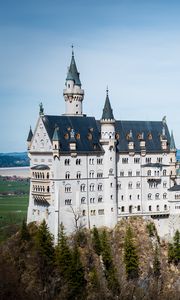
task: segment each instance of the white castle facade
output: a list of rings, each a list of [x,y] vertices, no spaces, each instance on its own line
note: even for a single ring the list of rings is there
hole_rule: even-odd
[[[132,216],[141,216],[145,218],[155,220],[160,236],[170,237],[180,225],[180,187],[176,173],[176,149],[173,134],[170,135],[165,118],[161,121],[123,121],[115,120],[107,91],[103,112],[100,120],[84,115],[82,106],[85,92],[81,88],[81,84],[74,57],[73,53],[63,93],[65,102],[66,110],[65,114],[60,116],[45,115],[41,104],[39,118],[33,134],[31,128],[27,140],[31,171],[30,192],[27,223],[35,221],[39,223],[45,219],[53,235],[57,238],[59,225],[62,221],[68,233],[73,232],[76,227],[85,227],[89,228],[105,226],[113,228],[120,219]]]

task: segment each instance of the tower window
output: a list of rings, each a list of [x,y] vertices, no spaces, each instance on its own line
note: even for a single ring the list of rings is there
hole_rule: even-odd
[[[68,88],[70,88],[70,84],[68,84]]]

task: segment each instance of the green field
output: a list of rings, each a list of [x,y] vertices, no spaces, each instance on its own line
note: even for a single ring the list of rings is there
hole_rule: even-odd
[[[8,237],[15,233],[20,227],[23,219],[26,218],[27,214],[28,199],[29,189],[29,183],[27,180],[19,181],[4,181],[1,177],[0,179],[0,242],[4,240]]]

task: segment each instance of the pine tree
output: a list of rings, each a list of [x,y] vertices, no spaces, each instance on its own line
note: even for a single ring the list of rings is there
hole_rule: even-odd
[[[50,264],[54,261],[54,252],[53,241],[53,237],[51,233],[49,231],[45,220],[43,220],[43,221],[39,227],[37,232],[36,239],[36,245],[39,252],[42,257],[44,258],[45,262],[45,263]]]
[[[103,261],[105,269],[105,276],[107,280],[108,284],[108,288],[112,291],[114,295],[119,293],[119,285],[116,274],[116,270],[114,266],[112,257],[110,244],[108,240],[107,234],[105,230],[103,230],[101,237],[102,256]]]
[[[24,218],[23,220],[20,232],[20,236],[21,240],[28,241],[30,240],[30,235],[26,222]]]
[[[60,229],[58,239],[58,244],[56,247],[56,263],[59,269],[60,273],[64,278],[67,282],[71,279],[72,265],[72,254],[67,242],[67,238],[64,231],[64,227],[62,223],[60,225]]]
[[[130,279],[134,279],[138,277],[139,275],[139,262],[136,248],[133,241],[133,236],[132,231],[130,226],[129,226],[126,231],[125,241],[124,248],[124,262],[125,262],[127,278]]]
[[[173,246],[174,252],[174,263],[177,264],[180,262],[180,232],[177,230],[175,233],[174,238],[174,242]]]
[[[84,269],[82,264],[81,261],[79,250],[77,244],[75,244],[74,247],[72,257],[72,269],[70,286],[71,292],[70,299],[74,299],[72,300],[79,299],[84,299],[86,283],[86,281],[84,277]]]
[[[101,243],[101,241],[99,235],[98,229],[94,226],[93,231],[92,229],[93,236],[92,241],[94,250],[97,255],[100,255],[102,250]]]
[[[155,277],[159,277],[161,273],[161,266],[159,258],[158,248],[156,244],[156,246],[154,255],[153,266],[153,272]]]
[[[172,243],[169,243],[168,246],[168,262],[171,263],[174,261],[174,248]]]

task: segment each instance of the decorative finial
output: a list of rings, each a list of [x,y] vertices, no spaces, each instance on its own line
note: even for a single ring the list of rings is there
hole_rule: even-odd
[[[108,86],[107,84],[106,93],[108,97],[108,95],[109,91]]]
[[[71,139],[74,139],[75,137],[75,132],[73,128],[72,127],[70,134]]]
[[[42,102],[39,104],[39,109],[40,107],[39,112],[40,117],[41,116],[44,115],[44,110]]]
[[[74,56],[74,45],[73,44],[71,45],[72,51],[72,56]]]
[[[165,115],[162,119],[163,124],[166,124],[166,117]]]

